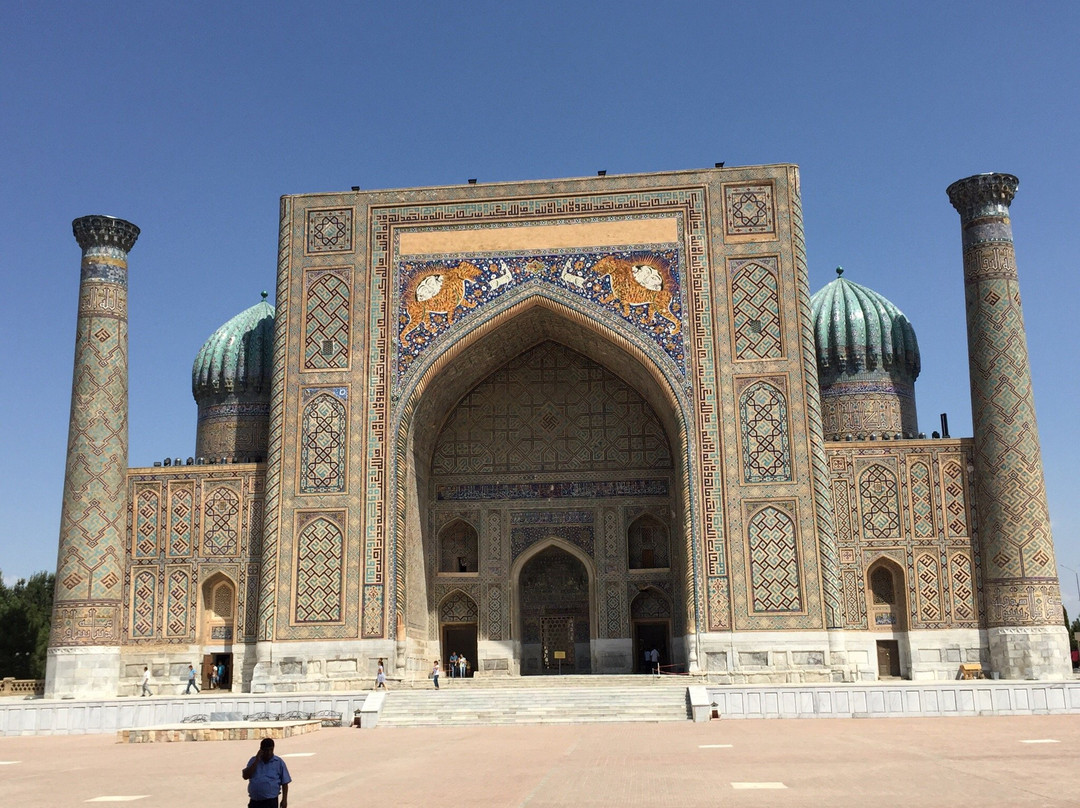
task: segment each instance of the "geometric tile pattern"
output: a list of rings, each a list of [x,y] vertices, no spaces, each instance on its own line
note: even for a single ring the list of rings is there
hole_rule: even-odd
[[[306,253],[311,254],[350,252],[353,248],[353,212],[351,208],[335,209],[312,210],[308,212],[307,223],[307,236]]]
[[[398,266],[397,373],[399,385],[421,354],[460,321],[465,328],[487,304],[530,285],[549,285],[592,302],[613,313],[657,344],[684,374],[685,368],[682,320],[684,310],[679,279],[679,254],[677,250],[624,251],[546,255],[504,255],[481,259],[472,256],[434,261],[404,261]]]
[[[569,348],[546,341],[503,366],[465,396],[448,417],[440,433],[434,452],[433,469],[434,475],[521,473],[610,469],[622,471],[672,468],[672,458],[666,435],[658,417],[640,393],[605,368]]]
[[[917,613],[919,621],[928,622],[935,622],[941,620],[942,614],[939,569],[937,559],[929,553],[918,555],[915,565],[917,594]]]
[[[207,495],[204,504],[204,528],[202,552],[206,556],[235,556],[239,549],[240,517],[240,499],[235,490],[223,486],[214,489]]]
[[[897,601],[906,613],[893,616],[911,629],[979,628],[982,608],[974,574],[978,546],[966,532],[963,518],[949,531],[949,488],[954,490],[951,502],[961,515],[965,513],[967,484],[963,473],[972,445],[967,439],[958,446],[956,442],[897,442],[891,445],[833,443],[828,448],[838,546],[842,568],[841,578],[844,626],[854,629],[866,629],[865,587],[867,570],[883,558],[889,558],[902,567],[893,573],[898,585],[907,590],[907,598]],[[892,497],[870,493],[854,502],[849,494],[858,477],[859,488],[866,489],[883,483],[886,493],[892,489],[893,472],[886,469],[907,467],[896,493],[904,517],[893,534],[890,519],[874,521],[874,516],[893,509],[880,504]],[[851,531],[847,525],[863,523],[863,530]],[[944,534],[935,532],[933,525],[946,525]],[[863,518],[869,518],[872,529],[867,529]]]
[[[172,557],[184,557],[193,553],[194,513],[194,481],[170,481],[168,488],[169,496],[168,518],[169,522],[169,539],[168,554]]]
[[[872,464],[862,474],[859,481],[859,504],[862,515],[863,531],[867,537],[876,538],[896,537],[900,535],[900,521],[898,491],[895,475],[882,464]]]
[[[728,265],[731,276],[731,316],[733,332],[733,352],[735,360],[754,360],[777,359],[783,357],[783,343],[779,296],[777,280],[777,258],[772,257],[734,261]]]
[[[724,227],[726,236],[737,236],[773,234],[775,230],[775,214],[773,202],[773,188],[771,184],[732,184],[724,186]]]
[[[932,488],[929,468],[925,462],[916,461],[911,463],[909,467],[910,485],[910,498],[912,513],[914,536],[921,538],[927,538],[935,536],[933,514]]]
[[[459,591],[442,601],[439,608],[439,624],[474,624],[478,622],[478,611],[476,603],[466,595]]]
[[[1034,626],[1060,623],[1060,603],[1023,318],[1011,228],[1007,208],[1016,189],[1014,178],[985,174],[950,186],[950,199],[961,215],[964,250],[964,276],[975,444],[974,461],[978,515],[988,606],[988,626]]]
[[[792,475],[788,436],[787,405],[785,395],[771,383],[760,381],[748,387],[741,396],[739,402],[744,480],[748,483],[791,481]]]
[[[166,636],[188,639],[189,631],[190,595],[190,573],[187,568],[173,568],[168,574],[166,585]]]
[[[949,575],[951,587],[952,619],[958,623],[973,621],[977,616],[974,597],[974,579],[972,573],[971,559],[966,552],[954,552],[949,560]]]
[[[487,625],[485,635],[488,640],[504,640],[503,617],[503,609],[502,588],[498,584],[489,587],[486,594],[487,604]]]
[[[78,310],[67,458],[54,603],[57,617],[52,623],[51,646],[112,645],[119,643],[125,550],[127,505],[127,371],[128,361],[126,252],[118,247],[95,243],[84,248]]]
[[[305,325],[304,370],[341,369],[348,367],[349,348],[350,296],[350,274],[348,268],[324,270],[309,270],[304,274],[307,285],[305,303]]]
[[[135,557],[140,558],[156,557],[157,553],[157,544],[159,525],[160,493],[160,486],[155,485],[137,489],[135,505],[135,528],[134,532],[135,544]]]
[[[759,510],[750,520],[747,526],[748,557],[750,561],[751,595],[753,612],[773,612],[800,611],[802,607],[799,574],[799,565],[795,524],[791,516],[778,508],[770,505]]]
[[[132,577],[132,598],[131,637],[136,638],[150,638],[154,636],[156,628],[156,604],[157,572],[156,568],[136,569]]]
[[[343,530],[344,514],[338,513],[304,515],[309,521],[298,533],[297,542],[294,623],[313,623],[340,622],[342,618],[343,568],[344,534]]]
[[[942,464],[942,489],[944,493],[946,524],[946,534],[951,537],[964,536],[968,535],[966,499],[964,485],[964,480],[960,464],[954,461],[950,461]]]
[[[300,492],[305,494],[341,492],[345,490],[345,465],[347,446],[346,408],[347,388],[311,388],[304,390],[305,398],[309,399],[303,409],[302,419]]]

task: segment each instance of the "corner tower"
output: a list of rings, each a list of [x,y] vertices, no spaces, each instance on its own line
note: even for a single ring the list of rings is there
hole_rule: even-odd
[[[1017,177],[1007,174],[989,173],[961,179],[948,187],[947,194],[961,217],[973,427],[976,500],[986,599],[988,635],[992,666],[1006,678],[1043,679],[1070,675],[1069,652],[1056,570],[1010,220],[1009,207],[1019,184]]]
[[[116,695],[120,664],[119,650],[122,607],[124,547],[127,507],[128,399],[127,255],[141,233],[137,225],[110,216],[88,216],[73,220],[73,232],[82,252],[72,395],[53,616],[46,676],[45,697],[73,696],[79,698]]]

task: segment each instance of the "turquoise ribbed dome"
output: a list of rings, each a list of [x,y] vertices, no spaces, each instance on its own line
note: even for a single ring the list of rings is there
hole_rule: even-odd
[[[232,318],[213,333],[200,350],[192,367],[192,390],[196,401],[201,403],[203,399],[224,394],[269,393],[271,374],[275,308],[267,303],[264,292],[262,301]]]
[[[830,374],[847,374],[881,370],[903,374],[913,382],[921,370],[921,360],[915,332],[907,317],[886,298],[874,291],[857,283],[839,277],[810,297],[818,368]],[[843,269],[837,269],[838,276],[842,274]]]

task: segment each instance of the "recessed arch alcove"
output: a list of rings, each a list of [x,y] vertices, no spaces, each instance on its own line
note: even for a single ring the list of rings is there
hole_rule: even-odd
[[[635,496],[665,517],[670,539],[670,568],[656,572],[675,587],[674,627],[680,637],[696,625],[690,502],[687,483],[686,405],[672,367],[664,368],[625,329],[594,312],[582,311],[543,293],[522,299],[447,342],[440,355],[402,389],[397,407],[394,535],[391,541],[399,639],[416,659],[434,658],[439,635],[435,608],[451,586],[440,566],[440,535],[447,525],[466,522],[478,526],[479,568],[468,592],[479,604],[480,665],[487,655],[494,670],[519,671],[522,626],[510,615],[520,604],[512,566],[543,530],[592,561],[613,546],[620,559],[618,570],[605,572],[605,596],[594,595],[592,630],[602,640],[625,641],[627,671],[631,640],[625,564],[626,528],[643,510]],[[604,412],[621,406],[640,430],[617,439],[578,442],[571,453],[553,450],[546,460],[531,449],[511,447],[500,455],[502,465],[470,457],[470,440],[490,440],[490,423],[500,415],[489,407],[483,431],[471,430],[468,411],[491,385],[519,385],[514,373],[527,373],[531,384],[545,385],[542,390],[508,395],[510,402],[528,399],[531,420],[506,412],[505,443],[536,444],[545,428],[554,433],[577,424],[584,434],[604,429]],[[593,396],[611,396],[596,406],[569,407],[558,391],[561,380],[585,386]],[[452,450],[445,450],[445,431],[458,430]],[[562,466],[569,454],[582,462],[569,469]],[[635,459],[622,468],[619,459],[627,453]]]

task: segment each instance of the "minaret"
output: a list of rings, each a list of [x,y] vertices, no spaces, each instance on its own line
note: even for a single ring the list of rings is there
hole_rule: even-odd
[[[1071,665],[1055,563],[1010,220],[1009,207],[1019,184],[1013,175],[989,173],[958,180],[946,190],[961,219],[974,445],[975,500],[981,553],[991,667],[1009,679],[1046,679],[1070,676]]]
[[[127,255],[141,231],[128,221],[106,216],[86,216],[73,221],[73,233],[83,252],[78,307],[71,408],[52,626],[48,656],[45,696],[86,698],[117,695],[120,667],[120,645],[127,500],[128,419]]]

